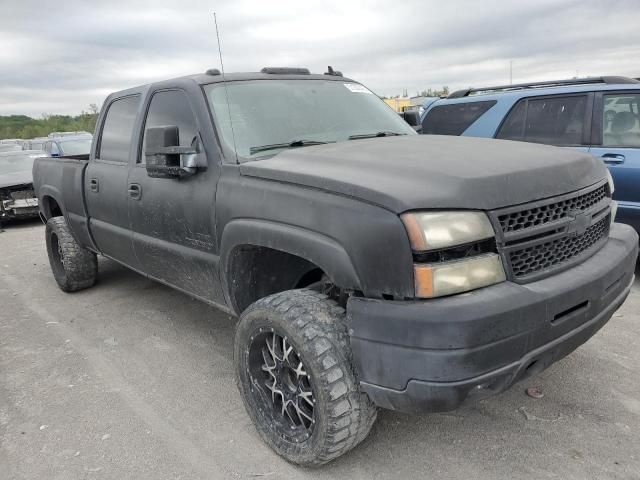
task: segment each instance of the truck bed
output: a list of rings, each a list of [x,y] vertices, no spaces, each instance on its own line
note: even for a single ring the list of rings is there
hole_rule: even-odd
[[[85,171],[89,161],[89,154],[64,157],[40,157],[35,160],[33,168],[33,181],[34,189],[44,212],[53,212],[57,207],[66,218],[77,241],[83,246],[93,248],[93,243],[89,234],[87,213],[84,198],[84,179]]]

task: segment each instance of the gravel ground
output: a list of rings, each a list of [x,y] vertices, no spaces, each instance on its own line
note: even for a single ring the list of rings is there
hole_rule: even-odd
[[[0,479],[179,479],[256,478],[281,479],[315,478],[556,479],[640,479],[640,282],[636,281],[632,295],[605,328],[573,354],[540,375],[502,394],[452,413],[416,417],[382,410],[369,438],[350,454],[320,469],[299,469],[281,460],[261,443],[243,408],[234,383],[232,365],[233,318],[184,295],[146,279],[110,261],[101,261],[99,283],[95,288],[66,295],[55,286],[46,257],[43,226],[35,221],[7,227],[0,237]],[[545,397],[537,400],[524,395],[525,387],[540,385]]]

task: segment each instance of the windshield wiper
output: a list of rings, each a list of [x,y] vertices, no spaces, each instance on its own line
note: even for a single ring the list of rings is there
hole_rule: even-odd
[[[250,154],[276,149],[301,147],[308,146],[325,144],[330,143],[336,143],[332,142],[309,140],[300,139],[298,140],[294,140],[290,142],[258,146],[250,147]]]
[[[353,135],[349,136],[349,140],[362,139],[391,136],[397,136],[406,135],[405,133],[401,133],[390,131],[381,131],[379,132]]]

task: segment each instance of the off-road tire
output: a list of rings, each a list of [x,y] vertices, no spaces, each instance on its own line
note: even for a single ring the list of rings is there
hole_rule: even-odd
[[[242,313],[235,335],[234,358],[237,384],[246,409],[262,439],[277,453],[292,463],[306,466],[319,465],[330,461],[346,453],[365,439],[376,419],[377,409],[366,394],[361,391],[353,365],[344,309],[321,293],[306,289],[281,292],[258,300]],[[256,379],[252,377],[249,367],[249,348],[255,336],[274,328],[283,335],[292,346],[308,372],[314,395],[314,425],[310,436],[304,441],[293,441],[280,434],[265,412],[259,396],[254,392]]]
[[[93,286],[97,278],[98,266],[96,254],[80,246],[75,240],[62,216],[49,218],[46,224],[46,244],[50,265],[55,279],[61,289],[66,292],[73,292]]]

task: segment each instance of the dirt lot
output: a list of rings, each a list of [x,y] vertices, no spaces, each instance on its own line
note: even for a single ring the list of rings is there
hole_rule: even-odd
[[[44,246],[43,227],[37,221],[8,227],[0,236],[0,479],[64,479],[99,478],[122,479],[313,478],[558,479],[639,479],[640,473],[640,284],[637,280],[632,295],[607,326],[586,345],[538,377],[503,394],[453,413],[416,417],[383,411],[369,438],[352,453],[321,469],[307,470],[288,465],[261,443],[242,407],[232,374],[232,341],[235,319],[105,260],[100,263],[99,286],[76,294],[63,294],[52,280]],[[545,397],[536,401],[522,392],[529,385],[541,385]]]

